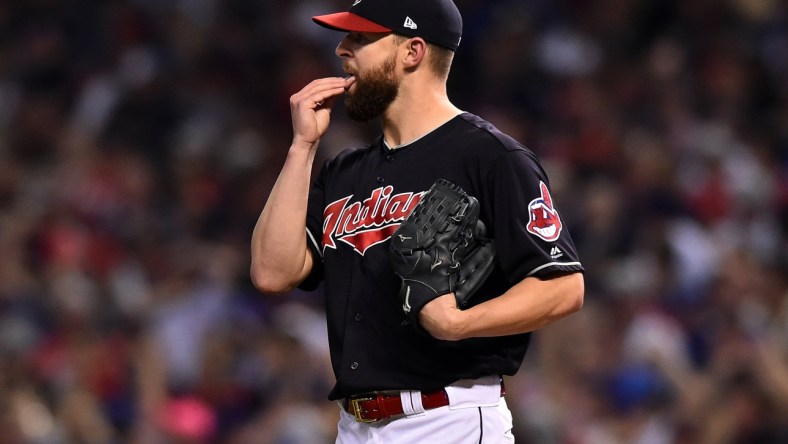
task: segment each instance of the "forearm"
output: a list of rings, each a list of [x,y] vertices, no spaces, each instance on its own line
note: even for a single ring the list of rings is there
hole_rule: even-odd
[[[458,310],[453,293],[443,296],[424,307],[421,314],[421,323],[434,337],[446,340],[456,340],[474,337],[492,337],[524,333],[536,330],[579,310],[583,305],[584,282],[582,273],[576,273],[547,280],[540,280],[536,278],[527,278],[512,287],[500,296],[465,310]]]
[[[310,177],[315,149],[302,149],[293,145],[290,149],[285,163],[254,228],[251,244],[251,276],[256,287],[265,292],[272,293],[280,293],[288,291],[293,288],[306,277],[311,269],[312,263],[306,242],[306,216],[310,182]]]
[[[580,272],[544,281],[534,278],[527,278],[514,286],[501,296],[466,310],[467,321],[462,335],[466,337],[477,337],[509,335],[534,331],[580,309],[583,301],[583,276]]]

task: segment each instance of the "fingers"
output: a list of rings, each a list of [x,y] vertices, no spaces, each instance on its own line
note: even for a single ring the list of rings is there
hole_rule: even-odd
[[[290,102],[294,133],[294,142],[304,143],[310,149],[316,148],[316,144],[328,128],[330,112],[336,98],[346,91],[352,81],[339,77],[329,77],[315,80],[305,86],[302,90],[291,96]]]
[[[339,77],[332,77],[314,80],[297,93],[291,96],[291,107],[294,109],[306,108],[307,109],[315,109],[330,104],[329,100],[334,98],[344,93],[348,82],[345,78]]]

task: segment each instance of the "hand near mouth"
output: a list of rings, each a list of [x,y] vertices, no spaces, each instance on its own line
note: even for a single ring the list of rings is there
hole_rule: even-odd
[[[316,149],[317,143],[326,131],[330,121],[330,111],[337,97],[346,92],[349,87],[355,82],[355,76],[345,77],[331,77],[314,80],[290,98],[291,115],[293,124],[294,146],[303,144],[309,149]]]

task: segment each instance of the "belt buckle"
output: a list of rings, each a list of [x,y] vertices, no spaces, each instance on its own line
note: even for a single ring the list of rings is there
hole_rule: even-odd
[[[377,399],[373,397],[360,397],[358,398],[351,398],[350,401],[352,412],[357,422],[366,423],[370,423],[377,422],[379,419],[368,419],[363,417],[363,415],[368,412],[362,408],[360,403],[370,401]]]

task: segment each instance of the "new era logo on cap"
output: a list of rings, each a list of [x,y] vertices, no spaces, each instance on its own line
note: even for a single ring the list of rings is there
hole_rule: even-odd
[[[458,47],[462,32],[462,18],[453,0],[355,0],[348,11],[312,17],[314,21],[320,25],[330,29],[349,32],[393,32],[411,37],[420,37],[429,42],[443,46],[453,51]]]

